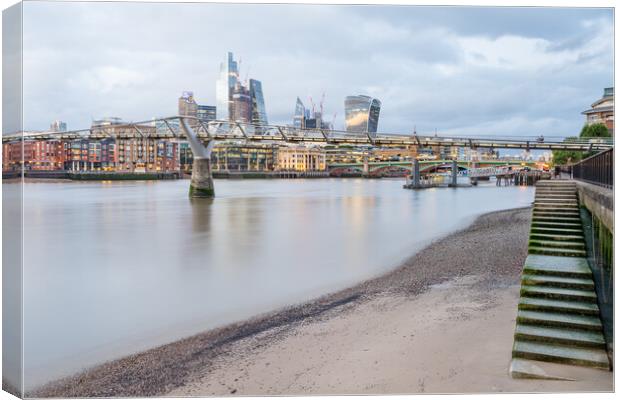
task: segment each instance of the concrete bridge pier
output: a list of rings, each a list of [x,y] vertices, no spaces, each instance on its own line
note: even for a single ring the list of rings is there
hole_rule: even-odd
[[[452,160],[452,165],[451,170],[452,168],[451,181],[451,185],[449,186],[455,187],[457,186],[458,166],[456,160]]]
[[[413,163],[412,174],[412,182],[413,188],[419,188],[421,187],[420,180],[420,169],[419,160],[415,159],[414,159]]]
[[[472,178],[470,178],[470,183],[475,186],[476,185],[478,184],[478,179],[474,177]],[[471,162],[470,171],[475,169],[477,168],[477,164],[475,162]]]
[[[364,178],[368,178],[369,176],[369,158],[367,154],[364,154],[363,159],[363,168],[362,175]]]
[[[193,154],[193,162],[189,193],[190,198],[211,198],[215,196],[211,165],[211,154],[215,141],[211,139],[205,147],[185,118],[180,118],[181,126],[182,130],[186,136]]]

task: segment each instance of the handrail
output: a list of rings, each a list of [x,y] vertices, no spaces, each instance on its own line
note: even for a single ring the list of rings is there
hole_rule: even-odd
[[[613,171],[614,167],[613,148],[598,153],[587,158],[575,164],[571,165],[571,170],[573,179],[579,180],[607,188],[613,189],[614,183]]]

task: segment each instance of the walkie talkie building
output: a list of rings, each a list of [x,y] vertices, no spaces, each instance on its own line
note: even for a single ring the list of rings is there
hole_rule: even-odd
[[[347,96],[345,99],[345,128],[347,132],[357,132],[372,133],[376,134],[378,125],[381,103],[378,99],[363,95],[359,95],[355,96]]]

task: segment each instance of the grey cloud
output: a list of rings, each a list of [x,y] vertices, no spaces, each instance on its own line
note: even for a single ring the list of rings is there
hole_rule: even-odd
[[[580,114],[613,79],[612,12],[598,9],[482,8],[362,6],[260,5],[175,3],[29,3],[25,9],[25,117],[27,129],[45,129],[53,119],[64,119],[74,128],[90,125],[90,119],[110,114],[136,120],[176,113],[176,100],[182,90],[194,90],[200,103],[215,104],[215,82],[220,64],[229,50],[242,59],[241,72],[262,81],[270,122],[290,123],[297,95],[309,106],[309,95],[317,102],[325,91],[325,115],[330,120],[337,111],[336,128],[343,126],[343,99],[348,94],[367,94],[379,97],[383,103],[379,129],[386,132],[412,132],[414,124],[419,131],[461,132],[478,131],[503,134],[528,133],[542,129],[555,134],[574,134],[584,121]],[[562,61],[550,66],[514,68],[510,65],[493,66],[480,48],[472,51],[473,66],[467,62],[461,38],[484,38],[492,41],[506,35],[543,40],[550,44],[544,54],[559,60],[566,51],[581,55],[574,61]],[[596,51],[589,50],[593,42],[605,43]],[[598,26],[583,21],[600,21]]]

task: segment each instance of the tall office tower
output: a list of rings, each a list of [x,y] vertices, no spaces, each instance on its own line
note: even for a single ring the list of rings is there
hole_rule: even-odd
[[[359,132],[376,134],[377,130],[380,110],[381,106],[381,102],[377,99],[367,96],[359,95],[357,96],[347,96],[345,99],[345,128],[347,132]]]
[[[222,120],[228,120],[232,119],[233,113],[233,92],[239,80],[238,63],[234,60],[232,52],[227,52],[227,63],[220,63],[220,75],[216,83],[216,95],[217,119]]]
[[[52,122],[50,126],[50,130],[56,132],[63,132],[67,131],[67,125],[65,122],[58,120],[56,120]]]
[[[197,112],[198,106],[194,99],[193,92],[189,91],[184,91],[182,95],[178,101],[178,115],[186,116],[197,117]]]
[[[238,81],[232,91],[232,104],[230,118],[231,121],[248,123],[252,121],[252,101],[249,90]]]
[[[206,122],[211,121],[216,119],[216,108],[215,106],[203,105],[197,105],[197,118],[204,122]]]
[[[301,129],[305,128],[306,112],[305,106],[302,102],[299,97],[297,97],[295,109],[295,113],[293,119],[293,125],[295,128],[299,128]]]
[[[249,84],[250,88],[249,88],[251,100],[252,111],[251,122],[255,124],[263,125],[267,125],[268,123],[263,93],[262,89],[262,85],[260,81],[254,79],[250,79]]]

